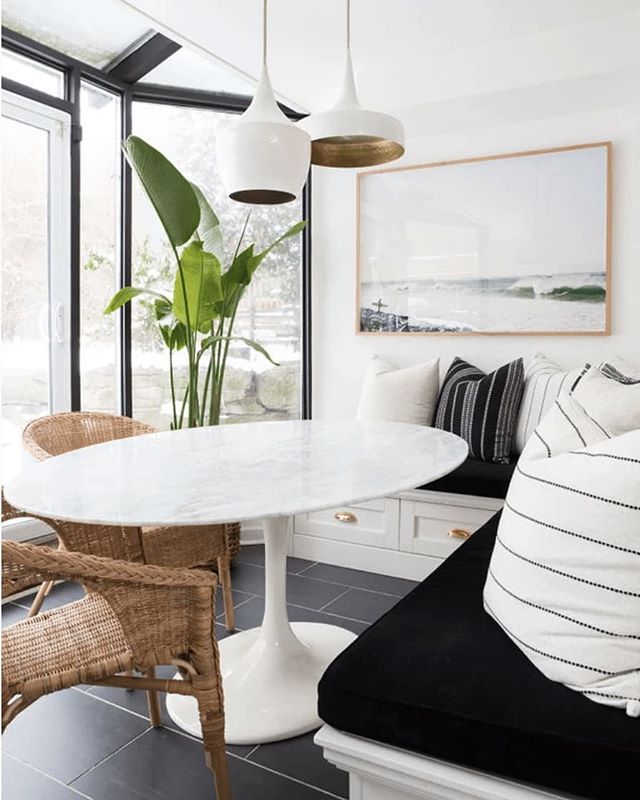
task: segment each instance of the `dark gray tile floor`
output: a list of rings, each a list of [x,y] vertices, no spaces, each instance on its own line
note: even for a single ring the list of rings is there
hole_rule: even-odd
[[[213,780],[205,765],[200,742],[176,728],[165,712],[162,729],[149,729],[145,694],[101,687],[77,687],[43,698],[22,713],[8,728],[3,738],[2,800],[72,800],[79,797],[94,800],[210,800],[214,797]],[[359,634],[416,585],[409,581],[289,557],[287,594],[290,620],[336,623]],[[347,798],[348,790],[347,776],[326,762],[311,734],[259,747],[228,746],[233,800],[321,800],[328,797]],[[261,545],[244,546],[232,570],[237,629],[243,630],[260,624],[264,606],[264,551]],[[48,608],[76,599],[82,591],[74,585],[57,585],[45,602]],[[24,617],[31,599],[23,598],[2,607],[2,624],[11,624]],[[217,633],[220,639],[226,636],[220,600]],[[159,674],[169,676],[174,671],[170,667],[157,669]]]

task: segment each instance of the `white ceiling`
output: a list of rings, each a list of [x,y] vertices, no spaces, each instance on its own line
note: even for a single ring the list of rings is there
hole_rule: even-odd
[[[410,113],[420,106],[520,89],[547,83],[640,70],[640,0],[386,0],[352,0],[352,49],[362,102],[372,107]],[[344,23],[346,0],[269,0],[269,62],[273,83],[281,98],[300,109],[316,110],[332,103],[342,70],[345,32]],[[194,49],[203,49],[239,74],[255,78],[260,69],[262,0],[119,0],[145,14],[151,25]]]

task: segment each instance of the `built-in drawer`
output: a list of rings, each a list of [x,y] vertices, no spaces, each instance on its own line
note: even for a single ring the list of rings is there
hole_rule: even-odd
[[[296,515],[294,523],[294,533],[384,548],[397,549],[399,540],[400,501],[396,498],[381,498],[375,500],[322,511]]]
[[[467,505],[458,505],[403,499],[401,503],[400,534],[400,549],[406,552],[445,558],[450,554],[496,513],[497,503],[491,507],[480,508]]]

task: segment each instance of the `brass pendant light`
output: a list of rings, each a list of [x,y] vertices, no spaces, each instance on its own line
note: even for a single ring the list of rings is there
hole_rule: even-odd
[[[332,108],[326,111],[313,113],[297,124],[310,135],[312,142],[311,163],[321,166],[346,168],[379,165],[399,158],[404,152],[404,129],[402,123],[393,116],[363,108],[358,100],[350,49],[351,19],[350,0],[347,0],[347,47],[345,68],[342,87],[338,100]]]

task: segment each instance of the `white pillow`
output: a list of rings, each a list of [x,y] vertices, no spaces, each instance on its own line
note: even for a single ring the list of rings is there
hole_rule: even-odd
[[[521,454],[520,461],[524,462],[553,456],[573,450],[581,449],[589,444],[610,438],[609,434],[599,422],[589,415],[573,394],[563,391],[533,433]]]
[[[517,421],[515,433],[515,449],[517,453],[521,453],[536,428],[562,391],[569,391],[582,372],[580,368],[569,371],[562,370],[559,366],[542,354],[538,352],[526,370],[523,394]]]
[[[374,356],[369,363],[362,390],[356,418],[361,421],[392,421],[426,425],[431,426],[437,402],[439,389],[439,357],[425,363],[399,369],[385,359]]]
[[[485,608],[528,659],[549,679],[557,681],[599,703],[626,709],[629,716],[640,716],[640,429],[611,439],[596,428],[581,427],[583,417],[573,413],[577,404],[574,399],[565,420],[567,428],[576,424],[588,446],[557,455],[519,462],[508,492],[484,590]],[[556,449],[556,441],[550,441],[553,453]]]
[[[640,379],[631,367],[617,360],[589,368],[578,382],[573,392],[574,396],[584,408],[587,413],[601,424],[612,437],[640,427]]]

